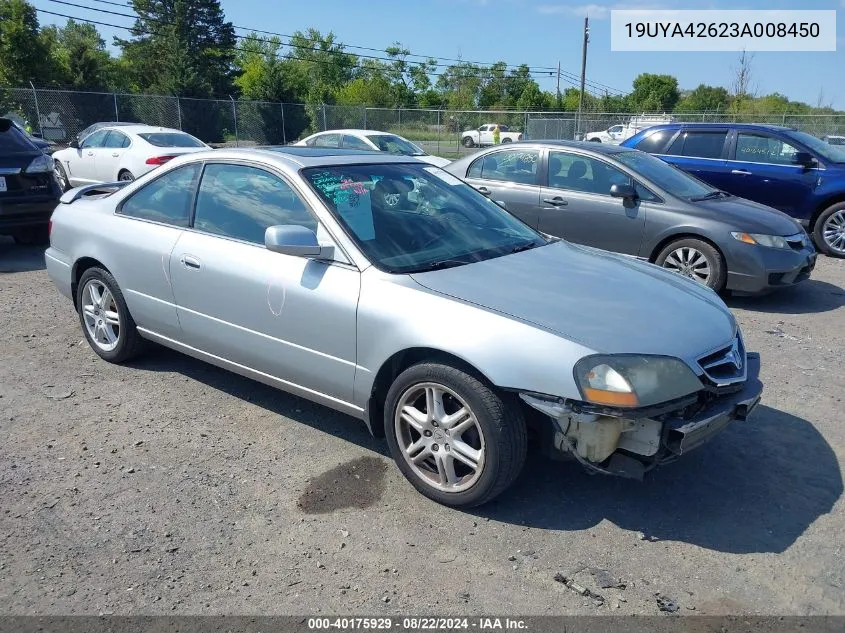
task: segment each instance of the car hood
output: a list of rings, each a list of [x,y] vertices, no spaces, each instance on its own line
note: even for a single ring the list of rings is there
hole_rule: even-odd
[[[737,230],[744,232],[784,236],[793,235],[802,231],[800,225],[787,214],[762,204],[749,200],[737,197],[733,197],[691,203],[708,212],[713,217],[735,226]]]
[[[599,352],[671,355],[684,359],[692,366],[697,358],[731,341],[735,335],[736,321],[718,295],[698,283],[645,262],[607,252],[561,241],[524,252],[448,269],[412,274],[413,280],[430,290],[486,308],[540,327]]]
[[[442,168],[451,163],[452,162],[448,159],[430,155],[419,155],[413,157],[426,163]]]

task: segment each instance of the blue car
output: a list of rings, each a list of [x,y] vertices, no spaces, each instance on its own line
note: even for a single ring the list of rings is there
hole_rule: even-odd
[[[794,129],[778,126],[728,123],[722,124],[676,123],[650,127],[625,140],[621,145],[651,153],[724,191],[780,210],[799,220],[813,236],[819,250],[830,256],[845,257],[845,146],[831,145],[812,135]]]

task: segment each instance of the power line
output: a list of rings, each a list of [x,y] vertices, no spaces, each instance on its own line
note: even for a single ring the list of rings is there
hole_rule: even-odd
[[[509,68],[512,70],[528,66],[529,74],[541,77],[547,77],[562,76],[567,83],[577,86],[578,76],[572,73],[558,68],[538,66],[529,66],[525,64],[505,64],[505,71]],[[56,3],[108,14],[135,19],[139,19],[138,15],[127,14],[74,3],[63,0],[48,0]],[[409,52],[405,57],[415,57],[427,60],[436,60],[472,64],[490,67],[494,64],[452,58],[418,54]],[[589,92],[595,96],[601,96],[593,93],[608,93],[622,96],[624,92],[602,83],[587,79],[585,83],[593,89]],[[292,41],[293,35],[241,26],[233,25],[235,29],[286,38]],[[133,9],[131,4],[104,0],[90,0],[98,3]],[[386,53],[383,49],[346,44],[342,45],[347,48]],[[397,58],[357,54],[360,58],[394,62]],[[308,47],[298,46],[310,50],[317,50],[331,54],[347,54],[342,51],[323,51],[314,47]],[[254,39],[267,42],[262,38],[257,38],[235,34],[237,39]],[[147,20],[161,24],[170,25],[173,24],[147,17]],[[435,67],[448,67],[453,64],[443,64],[435,63]],[[279,42],[283,46],[291,47],[290,42]],[[436,72],[428,74],[439,76]]]

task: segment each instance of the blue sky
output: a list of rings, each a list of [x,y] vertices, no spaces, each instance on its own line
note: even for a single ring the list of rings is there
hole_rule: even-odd
[[[576,75],[580,74],[581,36],[584,14],[591,16],[591,39],[588,56],[587,79],[627,93],[635,76],[642,72],[668,73],[677,77],[682,88],[693,88],[701,83],[729,87],[737,53],[693,52],[610,52],[609,13],[611,8],[740,9],[837,9],[837,52],[755,53],[753,64],[753,83],[760,94],[780,92],[792,99],[816,104],[823,89],[823,101],[845,110],[845,0],[774,0],[738,3],[725,0],[647,1],[559,0],[309,0],[222,0],[222,7],[233,24],[289,34],[312,26],[324,32],[334,31],[344,43],[382,49],[397,40],[415,53],[490,63],[501,59],[511,64],[525,63],[533,67],[556,67],[559,60],[563,71]],[[118,24],[130,25],[132,20],[41,0],[33,0],[36,8]],[[116,12],[122,9],[90,0],[71,1]],[[555,89],[555,78],[538,76],[542,89]],[[125,35],[125,31],[99,27],[108,42],[114,34]],[[42,25],[65,20],[39,13]],[[560,88],[572,85],[563,80]]]

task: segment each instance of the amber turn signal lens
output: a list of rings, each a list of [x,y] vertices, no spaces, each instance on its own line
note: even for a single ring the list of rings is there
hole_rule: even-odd
[[[636,394],[628,392],[619,392],[609,391],[591,388],[584,388],[584,397],[591,403],[608,405],[612,406],[635,407],[639,405],[639,401]]]

